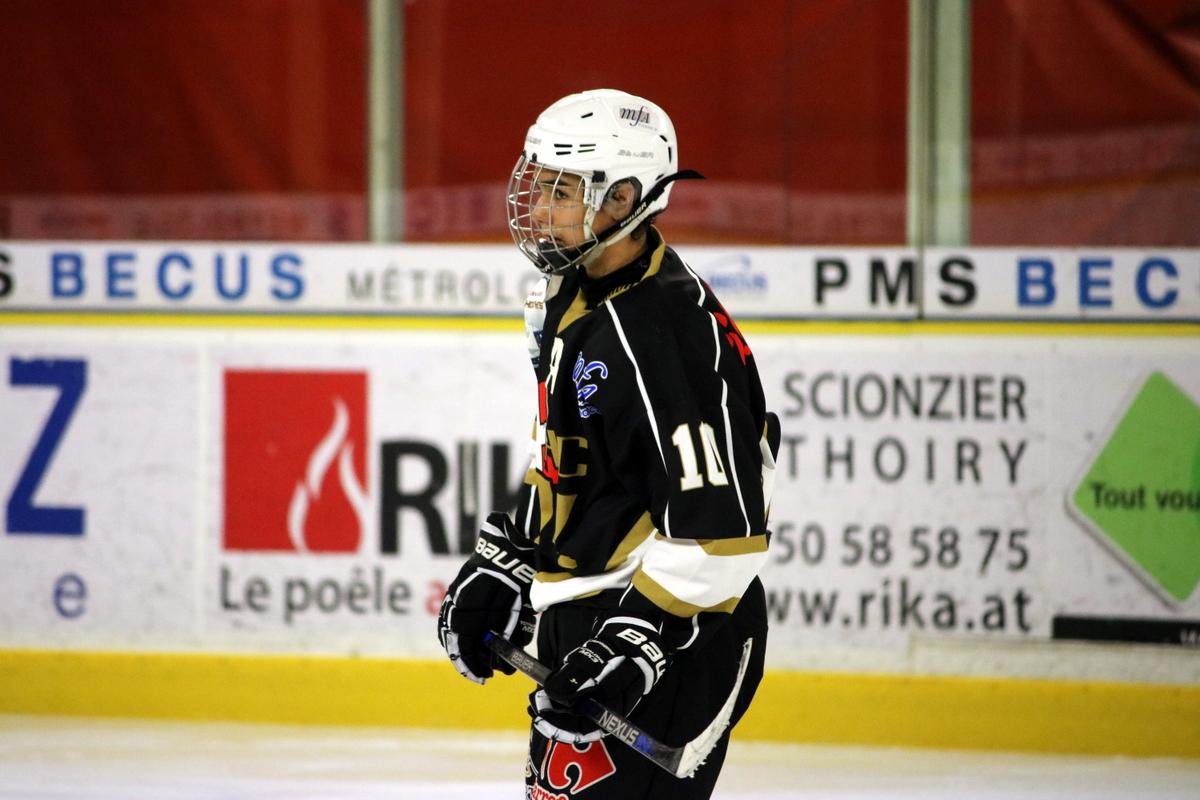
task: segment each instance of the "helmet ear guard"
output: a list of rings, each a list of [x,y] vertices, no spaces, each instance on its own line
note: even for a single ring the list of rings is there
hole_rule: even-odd
[[[594,235],[596,240],[586,251],[580,263],[586,265],[593,262],[607,247],[627,237],[646,219],[662,210],[654,208],[654,204],[673,182],[680,180],[702,180],[706,178],[698,171],[687,169],[664,177],[650,190],[627,216],[616,222],[604,231]]]

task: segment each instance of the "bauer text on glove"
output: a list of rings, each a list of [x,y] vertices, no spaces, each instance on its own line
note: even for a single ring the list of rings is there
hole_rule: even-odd
[[[615,616],[606,620],[592,638],[568,654],[560,667],[547,678],[543,689],[534,698],[535,727],[547,737],[564,741],[581,742],[600,736],[593,723],[571,710],[584,698],[592,698],[618,714],[627,715],[657,683],[668,666],[668,659],[658,628],[647,620],[631,616]]]
[[[529,603],[529,589],[535,572],[531,564],[532,548],[526,544],[506,514],[495,512],[490,514],[481,529],[474,551],[448,589],[440,610],[438,621],[438,638],[456,669],[469,679],[481,684],[492,675],[495,667],[511,675],[513,669],[492,654],[483,641],[484,634],[494,630],[521,648],[533,639],[534,613]]]

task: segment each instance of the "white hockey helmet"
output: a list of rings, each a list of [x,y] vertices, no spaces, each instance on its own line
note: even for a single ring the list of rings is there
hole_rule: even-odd
[[[506,195],[510,233],[519,249],[543,272],[556,273],[593,260],[610,245],[630,234],[643,220],[666,209],[672,184],[677,179],[703,177],[691,171],[678,172],[677,140],[671,120],[659,105],[619,90],[599,89],[566,96],[542,112],[527,134],[522,154],[515,165]],[[551,203],[564,173],[579,178],[573,201],[585,205],[580,241],[565,245],[554,233],[554,220],[535,219],[535,209]],[[594,231],[591,225],[611,189],[626,180],[634,187],[634,208],[626,217],[603,231]]]

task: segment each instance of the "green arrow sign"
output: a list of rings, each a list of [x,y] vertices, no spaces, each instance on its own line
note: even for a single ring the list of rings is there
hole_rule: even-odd
[[[1200,406],[1164,375],[1156,371],[1147,379],[1069,499],[1073,509],[1088,526],[1107,539],[1167,595],[1180,603],[1188,598],[1200,581]]]

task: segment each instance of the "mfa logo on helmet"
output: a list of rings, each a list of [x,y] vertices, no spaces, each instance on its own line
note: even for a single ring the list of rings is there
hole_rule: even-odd
[[[636,127],[643,124],[648,126],[653,127],[653,121],[652,116],[647,108],[645,106],[638,108],[620,107],[618,110],[619,118],[623,121],[628,123],[630,127]]]
[[[358,552],[366,529],[369,510],[366,488],[367,450],[367,379],[363,372],[299,372],[230,370],[225,373],[224,496],[223,546],[226,550],[349,553]]]

